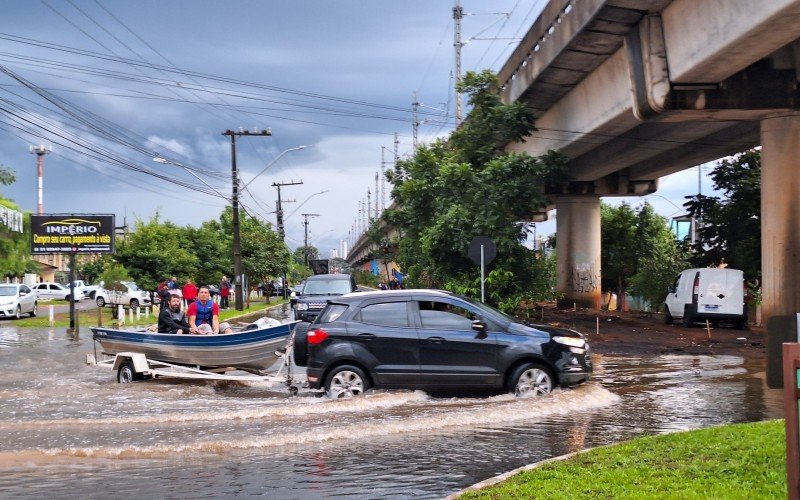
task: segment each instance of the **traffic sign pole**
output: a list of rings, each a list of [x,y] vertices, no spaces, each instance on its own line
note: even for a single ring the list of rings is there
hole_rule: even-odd
[[[481,302],[485,304],[485,286],[484,275],[485,271],[484,252],[484,246],[482,243],[480,247],[481,263]]]

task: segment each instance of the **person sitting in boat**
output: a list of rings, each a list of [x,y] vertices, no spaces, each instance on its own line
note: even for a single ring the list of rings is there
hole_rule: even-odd
[[[187,310],[187,314],[189,318],[189,324],[201,334],[208,334],[231,333],[232,329],[227,322],[219,323],[219,306],[211,300],[209,288],[205,286],[200,286],[196,300],[190,304]]]
[[[158,318],[158,333],[183,334],[199,333],[198,329],[193,327],[187,322],[185,313],[181,309],[181,297],[172,294],[169,298],[168,307],[163,307]]]

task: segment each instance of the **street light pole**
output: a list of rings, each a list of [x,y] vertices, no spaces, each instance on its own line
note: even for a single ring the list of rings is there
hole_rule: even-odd
[[[244,310],[244,288],[241,255],[240,224],[239,217],[239,197],[238,174],[236,162],[236,151],[235,140],[237,136],[271,136],[271,129],[265,129],[260,131],[256,130],[253,131],[241,130],[237,132],[231,130],[227,130],[221,134],[231,138],[231,153],[232,161],[231,165],[232,179],[232,221],[233,243],[235,306],[236,311]]]
[[[177,166],[183,168],[185,171],[193,176],[214,192],[216,195],[227,201],[230,199],[225,195],[220,192],[201,177],[195,173],[193,169],[177,162],[171,161],[164,158],[160,156],[155,156],[152,161],[162,164],[168,164]]]

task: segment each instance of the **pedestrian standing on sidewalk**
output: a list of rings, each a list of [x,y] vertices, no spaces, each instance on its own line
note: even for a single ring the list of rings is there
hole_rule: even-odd
[[[184,300],[186,300],[187,304],[191,303],[196,299],[198,291],[197,287],[194,283],[192,279],[187,279],[187,281],[182,288],[182,295]]]
[[[222,276],[222,278],[219,289],[220,289],[220,308],[226,309],[229,308],[230,284],[229,280],[226,276]]]

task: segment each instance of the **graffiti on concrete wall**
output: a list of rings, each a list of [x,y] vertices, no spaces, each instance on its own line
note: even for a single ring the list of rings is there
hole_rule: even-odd
[[[600,289],[601,283],[600,273],[590,264],[575,264],[571,271],[569,282],[571,290],[577,293],[591,293]]]

